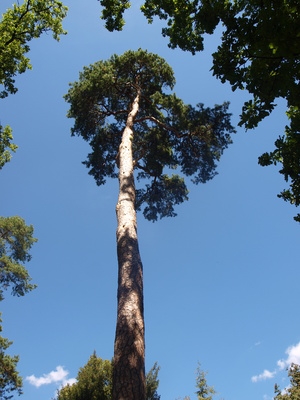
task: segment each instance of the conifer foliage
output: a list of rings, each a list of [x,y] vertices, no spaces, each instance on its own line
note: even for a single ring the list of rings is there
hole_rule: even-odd
[[[6,354],[6,350],[11,346],[12,342],[5,338],[0,335],[0,398],[4,400],[8,400],[14,397],[12,393],[18,393],[18,395],[22,394],[22,379],[19,374],[17,370],[17,364],[19,360],[19,356],[13,356]],[[2,332],[2,320],[0,317],[0,332]]]
[[[275,395],[274,400],[299,400],[300,398],[300,366],[296,364],[292,364],[289,368],[288,375],[290,379],[290,383],[286,389],[282,391],[280,389],[278,385],[276,383],[275,388]]]
[[[94,352],[90,357],[86,365],[79,369],[77,376],[77,382],[72,385],[67,385],[58,392],[57,396],[57,400],[111,400],[112,384],[112,362],[108,360],[104,360]]]
[[[38,240],[33,237],[33,227],[26,225],[24,220],[17,216],[12,217],[0,217],[0,301],[4,300],[4,293],[10,288],[13,295],[22,296],[34,289],[36,287],[31,282],[31,278],[25,266],[26,262],[30,261],[31,257],[30,252],[32,245]],[[6,400],[13,398],[13,392],[22,393],[22,380],[16,369],[19,357],[6,354],[6,351],[12,343],[12,342],[0,335],[0,398]],[[0,332],[2,332],[2,321],[0,317]]]
[[[31,260],[30,248],[38,240],[33,237],[33,225],[27,226],[22,218],[17,216],[12,217],[0,217],[0,290],[0,302],[4,297],[4,291],[10,287],[13,295],[22,296],[35,288],[35,285],[31,284],[31,279],[27,270],[24,264]]]
[[[198,400],[212,400],[215,393],[216,393],[213,387],[208,385],[207,382],[206,378],[207,372],[205,372],[200,368],[200,364],[199,363],[197,368],[196,375],[196,386],[197,390],[196,392]]]
[[[57,392],[57,400],[111,400],[112,396],[112,385],[113,361],[105,360],[97,356],[95,351],[90,357],[87,363],[84,367],[80,368],[77,377],[77,381],[71,385],[67,385]],[[159,382],[158,377],[159,367],[156,362],[151,369],[146,375],[146,400],[159,400],[160,398],[157,392]]]
[[[186,104],[174,94],[165,94],[175,86],[175,79],[171,67],[160,57],[142,50],[129,51],[120,56],[115,55],[106,61],[100,61],[84,69],[80,74],[79,81],[73,83],[65,98],[71,106],[67,116],[76,119],[71,134],[80,136],[91,145],[92,151],[84,163],[89,169],[89,174],[94,177],[98,185],[104,184],[107,177],[117,178],[119,163],[119,147],[128,116],[132,109],[133,102],[140,90],[139,109],[133,121],[134,132],[132,136],[133,166],[136,173],[137,181],[146,180],[144,187],[136,190],[136,205],[138,210],[143,209],[144,216],[149,220],[153,221],[166,216],[175,216],[174,206],[187,200],[188,190],[182,177],[177,174],[168,174],[164,171],[182,170],[183,175],[190,176],[195,184],[204,183],[216,176],[216,163],[220,158],[224,150],[231,142],[230,135],[234,130],[230,123],[230,115],[228,111],[228,103],[212,108],[206,108],[200,103],[195,107]]]

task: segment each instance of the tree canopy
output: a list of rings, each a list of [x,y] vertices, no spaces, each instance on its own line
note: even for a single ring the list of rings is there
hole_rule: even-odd
[[[155,363],[148,373],[146,375],[146,400],[160,400],[160,396],[157,391],[158,390],[159,382],[158,375],[160,368],[157,363],[156,361]]]
[[[65,387],[58,391],[57,400],[107,400],[111,398],[112,384],[112,362],[108,360],[104,360],[96,355],[95,351],[90,357],[86,365],[79,369],[77,376],[77,382],[72,385],[66,385]]]
[[[275,388],[275,395],[274,400],[298,400],[300,397],[300,366],[296,364],[291,364],[290,368],[289,369],[288,375],[290,378],[290,385],[283,391],[282,392],[277,384],[276,383]]]
[[[287,101],[287,114],[291,123],[276,142],[274,151],[262,155],[259,159],[260,165],[283,164],[280,172],[291,187],[278,195],[296,206],[300,205],[300,117],[299,113],[300,101],[300,6],[298,0],[285,1],[277,0],[268,1],[254,0],[249,1],[239,0],[188,1],[182,0],[146,0],[141,8],[150,23],[156,16],[166,21],[166,25],[162,30],[162,34],[169,38],[169,47],[174,48],[178,47],[193,54],[204,49],[204,34],[213,34],[217,26],[222,25],[221,43],[213,56],[212,73],[223,82],[229,82],[234,90],[238,89],[247,90],[253,97],[243,105],[239,125],[248,129],[255,128],[259,122],[271,113],[279,97]],[[121,30],[124,24],[123,13],[130,5],[129,1],[117,0],[111,1],[99,0],[103,8],[102,15],[109,30]],[[300,214],[294,218],[300,222]]]
[[[14,217],[0,217],[0,268],[1,272],[0,279],[0,302],[4,297],[4,290],[6,290],[10,287],[13,295],[22,296],[36,287],[36,286],[30,283],[31,279],[24,263],[30,261],[31,259],[30,249],[37,239],[33,237],[33,225],[27,226],[22,218],[16,216]]]
[[[197,399],[200,400],[212,400],[214,395],[216,394],[216,393],[213,386],[209,386],[206,378],[207,372],[205,372],[201,369],[201,365],[198,361],[198,364],[196,372],[196,391]],[[186,396],[185,395],[184,400],[191,400],[190,396]]]
[[[202,371],[199,362],[198,365],[196,373],[196,386],[197,390],[196,392],[198,400],[212,400],[215,393],[213,386],[208,386],[206,378],[207,372]]]
[[[201,102],[195,107],[186,104],[170,91],[174,86],[175,80],[171,67],[160,57],[140,49],[136,52],[128,51],[121,56],[113,55],[108,61],[100,61],[84,69],[80,74],[78,82],[72,83],[65,100],[70,103],[68,117],[76,119],[71,133],[79,135],[91,145],[92,151],[84,163],[89,169],[89,174],[94,177],[98,185],[104,184],[107,177],[117,178],[119,145],[128,114],[137,89],[141,88],[141,96],[138,114],[134,121],[134,134],[132,138],[134,165],[137,181],[145,180],[145,186],[136,190],[136,210],[142,209],[146,219],[153,221],[166,216],[175,216],[174,206],[188,199],[188,191],[183,177],[178,174],[170,174],[170,171],[181,170],[182,174],[192,178],[195,184],[206,182],[216,176],[216,166],[224,150],[231,142],[230,134],[234,132],[228,111],[228,102],[208,109]]]
[[[5,164],[11,160],[11,152],[15,152],[17,148],[17,146],[13,143],[12,142],[13,138],[11,129],[8,125],[3,128],[0,124],[0,170],[2,169]]]
[[[62,27],[62,20],[66,15],[67,7],[63,6],[62,2],[57,0],[24,0],[23,4],[16,3],[3,14],[0,24],[0,83],[4,87],[0,93],[0,98],[6,97],[9,93],[13,94],[17,91],[14,78],[17,74],[20,74],[31,68],[30,59],[26,56],[30,49],[29,43],[32,39],[40,37],[45,32],[52,31],[55,40],[59,40],[61,34],[66,34]]]
[[[19,356],[11,356],[5,353],[6,351],[12,343],[6,338],[4,338],[0,335],[0,398],[4,400],[8,400],[14,397],[12,393],[17,391],[18,395],[22,394],[22,379],[19,374],[16,368],[19,360]],[[0,316],[0,333],[2,332],[2,320]]]
[[[57,392],[57,400],[111,400],[112,396],[112,386],[113,364],[113,360],[104,360],[94,352],[90,357],[86,365],[78,370],[77,382],[72,385],[67,385]],[[146,375],[146,400],[159,400],[160,396],[156,393],[159,383],[158,377],[159,367],[156,362],[151,369]]]
[[[59,0],[24,0],[23,4],[15,3],[2,14],[2,19],[0,22],[0,99],[6,97],[10,94],[16,93],[18,89],[15,85],[15,76],[23,73],[32,68],[29,57],[27,55],[30,49],[29,43],[32,39],[39,38],[43,33],[52,31],[54,39],[58,41],[61,35],[67,32],[63,30],[62,21],[65,17],[68,9]],[[12,131],[9,125],[3,127],[0,121],[0,170],[11,158],[11,152],[15,152],[17,147],[13,142]]]
[[[17,216],[13,217],[0,217],[0,301],[4,300],[4,292],[11,287],[12,295],[21,296],[37,287],[31,283],[31,279],[27,270],[24,264],[31,260],[30,250],[32,246],[37,240],[33,236],[33,226],[27,226],[22,218]],[[13,398],[12,392],[22,393],[22,380],[16,369],[19,358],[18,356],[11,356],[5,353],[12,342],[0,335],[0,398],[6,400]],[[0,332],[2,332],[2,321],[0,317]]]

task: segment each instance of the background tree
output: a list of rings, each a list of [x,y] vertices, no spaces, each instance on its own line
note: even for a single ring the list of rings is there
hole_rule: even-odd
[[[215,393],[213,386],[208,386],[206,378],[207,372],[204,372],[201,368],[199,362],[198,364],[196,374],[196,386],[197,390],[196,392],[198,400],[212,400],[213,396]]]
[[[201,365],[198,363],[197,369],[196,372],[196,384],[197,392],[196,390],[197,398],[199,400],[212,400],[213,397],[216,392],[215,391],[213,387],[214,386],[208,386],[206,378],[207,372],[205,372],[201,369]],[[190,396],[185,396],[183,400],[190,400]],[[180,400],[181,398],[176,399]]]
[[[192,177],[194,183],[205,182],[215,175],[216,164],[225,148],[231,143],[230,135],[234,130],[230,123],[230,116],[227,103],[209,110],[199,103],[196,108],[185,104],[174,94],[167,94],[163,88],[171,90],[176,82],[171,67],[160,57],[142,50],[125,52],[122,56],[113,55],[108,61],[100,61],[80,72],[79,81],[72,84],[65,98],[70,104],[68,117],[76,119],[71,133],[79,135],[91,145],[92,151],[84,163],[90,169],[89,173],[95,178],[98,185],[104,184],[106,177],[119,177],[119,196],[116,208],[118,224],[117,230],[118,276],[118,305],[114,357],[113,399],[128,398],[141,400],[145,398],[145,357],[143,299],[143,275],[137,237],[136,210],[143,210],[144,217],[154,222],[158,217],[175,216],[174,206],[186,200],[188,192],[184,179],[176,174],[168,175],[170,170],[180,169],[183,174]],[[144,188],[135,189],[134,170],[138,181],[145,179],[146,183]]]
[[[30,49],[29,42],[33,39],[38,38],[45,32],[52,31],[55,40],[59,40],[61,34],[66,34],[62,27],[62,21],[67,12],[67,7],[63,6],[62,1],[52,0],[25,0],[23,4],[15,3],[3,14],[0,23],[0,99],[17,92],[14,79],[17,74],[21,74],[31,68],[30,59],[26,56]],[[16,217],[0,217],[0,301],[3,300],[4,291],[10,287],[13,295],[21,296],[35,288],[24,264],[31,260],[30,249],[37,240],[33,236],[33,226],[27,226],[22,218]],[[19,356],[12,357],[4,353],[12,343],[0,335],[0,399],[9,399],[13,397],[10,392],[22,393],[22,380],[16,369]],[[11,152],[15,152],[17,147],[13,142],[12,129],[7,124],[4,128],[0,122],[0,170],[11,158]],[[3,327],[0,326],[0,333]]]
[[[24,73],[27,70],[32,68],[29,57],[27,55],[30,49],[29,44],[31,40],[39,37],[45,32],[52,31],[54,39],[58,41],[61,35],[66,33],[62,27],[62,21],[66,15],[67,11],[67,7],[63,6],[62,1],[52,0],[25,0],[23,4],[15,3],[3,14],[0,23],[0,98],[4,98],[17,92],[15,84],[15,75]],[[12,130],[7,124],[4,128],[0,125],[0,169],[3,167],[4,163],[9,161],[11,157],[10,150],[15,151],[17,146],[11,143],[12,139]]]
[[[19,358],[18,356],[11,356],[5,353],[6,351],[12,343],[8,339],[4,338],[0,334],[0,398],[4,400],[10,399],[14,397],[12,393],[18,393],[18,395],[22,394],[22,379],[16,369]],[[2,332],[2,320],[0,317],[0,332]]]
[[[248,1],[238,0],[234,1],[222,0],[209,1],[205,0],[188,1],[182,0],[145,0],[142,10],[150,23],[156,15],[167,22],[161,33],[169,38],[169,47],[174,48],[178,47],[193,54],[204,49],[204,34],[212,34],[220,23],[223,25],[221,44],[213,55],[212,71],[223,83],[227,81],[231,84],[233,90],[246,89],[254,97],[244,104],[239,125],[248,129],[255,128],[259,122],[273,111],[277,97],[287,100],[287,114],[291,123],[275,143],[275,150],[264,154],[258,159],[262,166],[279,163],[283,166],[279,171],[290,184],[289,189],[283,190],[279,196],[297,207],[300,203],[300,91],[299,87],[300,71],[300,5],[298,0],[285,1],[275,0],[269,1],[254,0]],[[106,21],[106,27],[110,30],[121,30],[124,24],[123,13],[130,5],[129,1],[117,0],[111,1],[99,0],[103,7],[102,16]],[[294,219],[300,222],[300,213]]]
[[[10,161],[11,157],[11,151],[14,152],[16,151],[17,147],[16,145],[12,143],[13,138],[12,136],[12,132],[11,128],[7,125],[4,129],[0,124],[0,171],[6,163]]]
[[[27,226],[22,218],[16,216],[14,217],[0,217],[0,290],[0,301],[3,300],[4,296],[3,292],[10,287],[13,295],[20,296],[24,295],[36,287],[37,286],[31,284],[31,279],[24,263],[31,261],[30,249],[37,239],[33,237],[33,225]]]
[[[30,261],[31,257],[29,252],[32,246],[37,240],[33,236],[33,226],[27,226],[22,218],[16,216],[14,217],[0,217],[0,301],[4,300],[4,291],[11,287],[12,295],[21,296],[35,288],[35,285],[31,284],[31,279],[25,266],[24,263]],[[5,353],[8,348],[12,343],[7,339],[0,336],[0,395],[1,399],[9,399],[13,397],[12,392],[22,393],[22,380],[16,369],[19,356],[11,356]],[[2,321],[0,317],[0,332],[2,332]]]
[[[149,372],[146,375],[146,400],[160,400],[160,395],[158,395],[157,391],[159,384],[158,375],[160,368],[156,362]]]
[[[57,400],[111,400],[112,396],[112,385],[113,361],[103,360],[99,356],[98,358],[95,351],[85,366],[79,370],[76,383],[72,385],[67,385],[57,392]],[[161,398],[157,393],[157,389],[159,384],[158,375],[159,368],[156,362],[146,376],[146,400],[158,400]]]
[[[111,361],[101,359],[103,358],[97,356],[95,351],[90,357],[87,363],[84,367],[80,368],[77,377],[77,382],[72,385],[67,385],[58,392],[57,396],[57,400],[107,400],[111,399],[112,385],[112,374],[113,366]]]
[[[298,400],[300,397],[300,366],[296,364],[291,364],[290,368],[289,369],[288,375],[290,378],[290,384],[288,388],[287,388],[282,392],[277,384],[275,384],[275,394],[274,400]]]
[[[9,93],[16,93],[15,81],[14,77],[18,74],[23,74],[26,70],[31,69],[30,59],[25,55],[30,51],[29,43],[31,40],[39,37],[45,32],[52,31],[55,40],[59,40],[61,34],[66,34],[62,27],[62,20],[66,15],[67,7],[63,6],[62,2],[57,0],[25,0],[22,4],[16,3],[3,14],[0,24],[0,83],[3,87],[0,96],[2,98],[6,97]]]

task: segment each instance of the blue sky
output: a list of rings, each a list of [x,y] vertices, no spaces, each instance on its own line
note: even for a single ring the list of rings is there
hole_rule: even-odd
[[[8,293],[2,304],[3,335],[14,341],[10,352],[20,355],[19,370],[24,379],[24,400],[50,400],[61,385],[74,378],[94,350],[103,358],[112,358],[116,318],[117,271],[115,206],[117,201],[118,181],[113,179],[99,189],[82,163],[89,151],[88,145],[79,138],[70,136],[72,121],[66,118],[68,106],[63,99],[69,83],[75,81],[84,66],[131,49],[143,48],[160,55],[173,67],[177,83],[174,92],[187,103],[195,104],[201,102],[209,106],[229,100],[235,126],[243,103],[248,98],[247,93],[231,92],[229,85],[223,85],[211,75],[211,53],[219,43],[217,35],[207,38],[205,52],[193,56],[178,50],[170,50],[160,33],[161,23],[148,25],[136,6],[125,14],[127,23],[123,32],[113,34],[106,31],[100,18],[100,6],[97,0],[65,1],[70,9],[64,25],[69,34],[56,43],[50,34],[32,42],[30,56],[34,69],[17,78],[18,93],[0,102],[1,124],[11,124],[15,143],[20,147],[10,163],[0,173],[1,194],[0,209],[3,216],[19,215],[34,226],[38,242],[33,249],[31,262],[27,265],[37,289],[23,298],[14,298]],[[265,151],[272,150],[275,139],[283,133],[285,122],[285,103],[280,101],[276,111],[254,131],[247,132],[239,128],[232,144],[225,152],[218,167],[219,174],[205,185],[194,186],[189,183],[189,201],[177,208],[178,216],[151,224],[138,215],[139,244],[144,268],[146,343],[146,366],[148,371],[157,360],[161,368],[159,391],[162,400],[174,400],[189,395],[195,400],[195,372],[198,360],[207,374],[208,383],[216,388],[218,400],[268,400],[272,398],[275,381],[283,388],[288,382],[286,369],[291,361],[300,362],[299,281],[299,248],[300,226],[292,220],[297,210],[276,197],[285,184],[276,167],[261,168],[256,159]],[[1,12],[11,5],[11,1],[2,0]]]

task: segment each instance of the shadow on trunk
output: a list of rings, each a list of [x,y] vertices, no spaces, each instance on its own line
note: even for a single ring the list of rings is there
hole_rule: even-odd
[[[118,224],[117,235],[118,273],[118,308],[114,358],[114,374],[113,372],[114,386],[113,399],[140,400],[145,399],[145,351],[144,328],[143,285],[143,269],[138,247],[136,217],[134,206],[134,201],[135,193],[133,176],[124,179],[119,191],[122,192],[122,200],[118,202],[117,209]],[[120,222],[119,213],[123,214]]]

